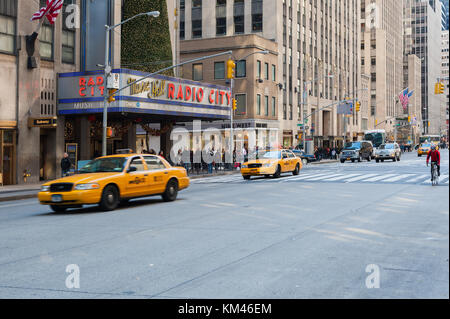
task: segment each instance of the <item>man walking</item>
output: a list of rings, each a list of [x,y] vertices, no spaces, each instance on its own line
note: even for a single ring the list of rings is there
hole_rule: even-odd
[[[64,153],[63,159],[61,161],[62,177],[63,177],[67,176],[70,169],[72,165],[72,164],[67,153]]]

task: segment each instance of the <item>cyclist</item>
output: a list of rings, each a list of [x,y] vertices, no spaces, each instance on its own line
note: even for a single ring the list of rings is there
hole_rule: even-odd
[[[431,149],[428,153],[427,158],[427,167],[429,163],[429,159],[431,158],[431,162],[436,164],[438,169],[438,176],[440,176],[440,152],[437,150],[435,145],[433,144],[432,143]]]

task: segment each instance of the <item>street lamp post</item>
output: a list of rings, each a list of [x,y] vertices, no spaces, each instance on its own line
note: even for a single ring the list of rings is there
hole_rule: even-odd
[[[140,13],[136,15],[117,24],[112,26],[105,25],[106,30],[105,45],[105,55],[104,76],[104,80],[106,83],[106,87],[108,90],[108,78],[111,73],[111,67],[109,63],[109,49],[110,45],[109,44],[110,32],[115,28],[131,20],[144,15],[151,17],[155,17],[155,18],[159,17],[160,13],[159,11],[153,11],[151,12]],[[102,146],[102,156],[107,156],[107,120],[108,116],[107,111],[107,106],[109,94],[107,94],[107,89],[104,93],[103,119],[103,123]]]

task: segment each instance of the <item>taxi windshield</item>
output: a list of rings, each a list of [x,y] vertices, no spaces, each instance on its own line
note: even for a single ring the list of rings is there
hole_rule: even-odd
[[[257,158],[262,159],[280,159],[281,157],[281,152],[279,151],[262,151],[257,153]]]
[[[101,158],[95,159],[91,161],[81,168],[79,172],[82,173],[89,173],[112,172],[122,172],[127,159],[120,157],[113,158]]]
[[[420,147],[425,148],[430,148],[431,146],[431,144],[422,144],[422,146]]]
[[[381,144],[380,149],[394,149],[394,144],[388,144],[384,145],[382,145]]]

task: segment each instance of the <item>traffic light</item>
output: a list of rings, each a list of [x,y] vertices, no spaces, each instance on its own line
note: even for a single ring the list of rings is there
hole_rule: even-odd
[[[443,94],[444,92],[444,84],[440,82],[439,82],[435,84],[435,93],[436,95]]]
[[[408,123],[411,123],[411,116],[408,116]]]
[[[232,109],[235,110],[237,109],[237,103],[236,99],[233,98],[232,101]]]
[[[428,127],[430,127],[430,121],[428,121]]]
[[[109,89],[108,92],[108,103],[111,103],[115,101],[115,94],[117,90],[118,89]]]
[[[234,61],[231,59],[230,58],[227,62],[227,79],[231,79],[234,78],[234,74],[236,65]]]
[[[107,131],[106,134],[107,138],[111,138],[113,135],[113,131],[112,127],[107,127]]]
[[[356,103],[356,112],[360,112],[361,103],[358,101]]]

